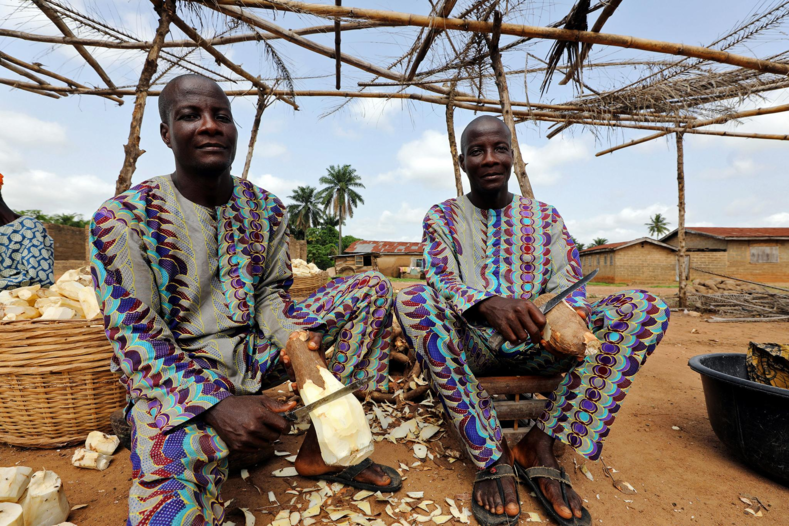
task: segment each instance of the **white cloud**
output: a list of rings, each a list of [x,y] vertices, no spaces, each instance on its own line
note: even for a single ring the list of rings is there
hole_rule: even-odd
[[[520,144],[523,159],[527,163],[526,170],[530,181],[534,186],[549,185],[554,184],[561,179],[563,174],[561,168],[565,165],[583,161],[591,158],[590,150],[587,139],[568,137],[562,135],[547,142],[544,146],[536,147],[526,144]],[[514,176],[511,182],[517,183]]]
[[[738,179],[755,177],[759,172],[769,168],[764,165],[758,163],[752,158],[739,155],[728,157],[727,167],[721,168],[715,168],[713,167],[707,168],[700,173],[701,178],[713,180]]]
[[[675,208],[660,203],[656,203],[647,207],[637,208],[627,207],[617,212],[601,214],[581,220],[566,220],[568,231],[581,242],[588,243],[593,239],[600,237],[605,238],[612,242],[626,241],[642,237],[649,236],[645,225],[654,214],[659,213],[670,218]],[[676,220],[669,219],[669,229],[676,228]],[[700,226],[695,222],[693,226]]]
[[[772,227],[789,227],[789,212],[781,212],[779,213],[773,214],[765,218],[765,223]]]
[[[421,224],[427,212],[427,208],[413,207],[406,202],[402,202],[400,207],[397,211],[383,210],[377,221],[359,217],[350,220],[347,228],[354,236],[369,240],[396,241],[421,241]],[[405,231],[411,233],[405,235]]]
[[[114,195],[115,187],[114,182],[104,180],[92,175],[70,175],[64,176],[41,170],[27,170],[12,175],[6,174],[3,192],[6,201],[13,209],[39,209],[49,214],[64,213],[79,213],[86,217],[92,216],[102,203]]]
[[[264,158],[286,157],[290,154],[287,146],[281,143],[271,142],[267,142],[262,144],[258,144],[255,149],[254,155]]]
[[[403,107],[403,102],[399,100],[385,99],[361,98],[354,101],[350,106],[351,114],[356,121],[360,121],[365,126],[379,128],[388,131],[392,131],[393,127],[391,121],[392,116],[400,112]]]
[[[255,176],[250,175],[249,179],[252,183],[268,191],[273,193],[282,200],[286,200],[287,196],[291,194],[294,189],[298,186],[304,185],[304,182],[296,180],[279,178],[271,174],[265,174],[261,175]]]
[[[58,146],[63,146],[68,143],[66,129],[57,122],[44,121],[21,112],[7,111],[0,110],[0,139],[12,145],[25,147]]]

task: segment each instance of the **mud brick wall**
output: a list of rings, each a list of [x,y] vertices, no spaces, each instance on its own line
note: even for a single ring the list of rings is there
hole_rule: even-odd
[[[789,283],[789,241],[728,241],[728,254],[726,270],[723,274],[738,278],[770,283]],[[778,247],[779,261],[774,263],[751,263],[751,247]]]
[[[87,258],[88,233],[86,229],[82,228],[50,224],[45,224],[45,228],[52,239],[54,243],[54,253],[55,261],[80,261],[85,262]]]
[[[296,259],[301,259],[307,262],[307,244],[306,240],[297,240],[290,236],[289,241],[289,249],[291,260]]]

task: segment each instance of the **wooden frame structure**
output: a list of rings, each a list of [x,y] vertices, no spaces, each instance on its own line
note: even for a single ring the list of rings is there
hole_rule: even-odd
[[[458,193],[462,192],[454,134],[454,110],[501,114],[517,140],[517,123],[550,123],[549,139],[578,125],[599,135],[611,129],[649,130],[655,133],[599,152],[600,156],[671,134],[677,136],[679,229],[684,238],[684,177],[682,138],[686,133],[768,140],[789,140],[789,135],[741,133],[706,128],[752,116],[789,111],[789,104],[738,112],[743,101],[756,99],[765,93],[789,87],[789,45],[764,58],[733,52],[789,20],[789,0],[769,0],[733,29],[706,47],[604,33],[605,23],[629,4],[620,0],[578,0],[566,17],[547,27],[522,24],[528,19],[528,0],[444,0],[432,2],[429,14],[413,14],[347,5],[350,0],[318,4],[294,0],[138,0],[156,12],[159,20],[154,38],[147,42],[101,19],[97,14],[77,11],[65,0],[18,0],[21,8],[38,9],[57,29],[60,35],[42,34],[0,23],[0,37],[48,45],[73,47],[102,84],[94,87],[50,70],[35,62],[0,51],[0,68],[11,75],[0,74],[0,84],[50,98],[90,94],[121,104],[133,95],[134,105],[124,162],[117,181],[117,193],[128,188],[140,154],[140,127],[148,96],[156,96],[167,79],[186,72],[203,74],[219,82],[229,95],[257,97],[257,108],[244,173],[246,177],[263,111],[268,105],[282,103],[297,109],[301,97],[400,99],[444,106]],[[407,52],[385,67],[342,50],[343,32],[374,32],[383,30],[417,36]],[[297,90],[275,44],[282,48],[296,46],[334,61],[333,89]],[[95,55],[97,48],[147,53],[135,87],[117,86]],[[276,73],[270,82],[227,57],[227,47],[247,43],[259,46]],[[576,96],[562,103],[531,102],[529,95],[529,77],[544,72],[543,90],[551,86],[554,72],[563,72],[559,85],[573,84]],[[593,89],[583,77],[584,71],[637,71],[622,85]],[[593,49],[629,48],[657,55],[617,61],[594,61]],[[341,64],[372,76],[356,84],[356,90],[342,89]],[[534,196],[515,140],[516,176],[523,195]],[[317,19],[316,24],[289,30],[276,22],[289,13],[300,21]],[[525,101],[512,100],[510,88],[516,76],[523,76]],[[526,57],[525,69],[507,69],[506,56]],[[553,47],[544,59],[534,54],[535,43],[550,41]],[[333,46],[325,46],[309,36],[333,33]],[[204,53],[227,70],[205,65],[194,57]],[[685,273],[680,271],[680,303],[685,306]],[[679,262],[684,267],[684,243],[680,243]],[[595,16],[595,24],[586,32],[588,18]],[[516,38],[505,44],[501,40],[507,36]],[[497,98],[488,96],[495,85]],[[529,60],[540,64],[529,69]]]

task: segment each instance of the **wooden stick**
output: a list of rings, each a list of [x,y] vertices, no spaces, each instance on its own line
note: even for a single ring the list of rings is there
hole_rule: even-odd
[[[340,19],[335,19],[335,74],[336,80],[335,85],[337,90],[341,90],[341,67],[342,63],[341,56],[341,42]],[[335,5],[341,8],[342,0],[335,0]]]
[[[507,82],[499,48],[500,32],[502,21],[501,14],[497,9],[494,13],[494,23],[492,36],[486,39],[495,76],[495,83],[498,89],[503,119],[511,134],[511,144],[514,160],[513,167],[522,195],[530,199],[534,199],[534,194],[526,170],[524,161],[519,147]]]
[[[202,39],[199,33],[176,15],[173,13],[172,23],[198,44],[202,48],[212,56],[220,63],[229,69],[247,80],[266,93],[271,93],[272,89],[265,83],[225,57],[222,53]],[[280,100],[298,110],[298,104],[282,95],[274,95]]]
[[[757,318],[720,318],[714,317],[706,321],[713,323],[724,323],[747,322],[763,322],[780,321],[789,320],[789,316],[771,316],[773,317]]]
[[[53,44],[72,45],[78,44],[86,46],[114,49],[135,50],[149,50],[152,44],[150,41],[119,42],[108,40],[77,37],[62,37],[36,34],[0,28],[0,36],[20,39],[21,40]],[[212,46],[219,46],[247,42],[254,42],[262,40],[275,40],[282,37],[268,33],[255,32],[214,38],[205,40]],[[293,32],[300,35],[306,35],[326,33],[334,30],[335,24],[315,26],[299,29],[294,29]],[[341,31],[346,31],[382,27],[387,25],[374,22],[352,22],[341,25]],[[174,40],[163,43],[163,48],[195,48],[200,46],[191,40]]]
[[[12,80],[7,80],[3,79],[0,83],[8,85],[14,88],[30,92],[36,94],[46,96],[51,98],[58,99],[62,96],[54,93],[52,93],[36,88],[36,84],[25,83],[20,81],[16,82]]]
[[[457,195],[459,197],[463,195],[462,179],[457,148],[456,138],[455,136],[453,95],[454,91],[451,91],[445,112],[450,152],[452,159]],[[455,84],[453,84],[450,89],[454,90]]]
[[[789,289],[758,282],[743,279],[724,275],[708,271],[693,267],[691,267],[691,270],[703,273],[708,274],[727,279],[738,281],[755,285],[763,287],[770,288],[778,290],[785,292],[789,292]]]
[[[5,60],[0,55],[0,66],[4,67],[41,85],[48,84],[44,80],[21,68]]]
[[[525,37],[580,42],[626,48],[630,48],[659,53],[692,57],[780,75],[789,74],[789,65],[729,53],[702,47],[620,35],[514,24],[501,24],[501,34]],[[220,5],[241,5],[249,7],[261,7],[290,8],[301,12],[320,16],[339,17],[384,22],[396,25],[405,25],[423,27],[442,26],[446,30],[454,30],[481,33],[493,33],[493,22],[433,17],[404,13],[358,8],[339,7],[320,4],[311,4],[289,0],[279,0],[275,3],[264,0],[215,0]]]
[[[255,117],[253,123],[247,155],[242,175],[242,180],[247,180],[248,174],[250,168],[258,133],[262,115],[267,106],[266,95],[259,91],[258,100]]]
[[[1,58],[16,65],[27,69],[50,77],[72,86],[80,88],[91,89],[87,86],[81,84],[68,78],[43,68],[36,64],[30,64],[0,51],[0,58]],[[110,95],[100,95],[103,97],[118,103],[120,106],[124,103],[123,99]]]
[[[162,44],[170,28],[170,23],[175,14],[175,0],[165,0],[155,7],[160,17],[153,43],[146,58],[137,87],[135,98],[135,104],[131,120],[129,138],[127,143],[124,147],[125,157],[116,185],[116,196],[131,188],[131,179],[136,167],[137,160],[145,152],[139,148],[140,138],[140,130],[151,81],[157,69],[158,58]]]
[[[696,128],[716,124],[721,124],[733,120],[755,116],[779,113],[789,111],[789,104],[776,106],[771,108],[761,108],[743,111],[729,115],[720,116],[706,120],[690,123],[686,128]],[[671,132],[661,132],[641,138],[633,140],[623,144],[602,151],[595,154],[597,157],[629,147],[656,139],[664,136]]]
[[[611,1],[607,4],[591,29],[591,32],[595,33],[599,33],[604,25],[621,3],[622,0],[609,0]],[[564,78],[559,83],[559,85],[565,85],[571,80],[577,69],[587,58],[592,46],[592,44],[584,43],[579,56],[577,64],[571,64]]]
[[[406,77],[407,82],[413,80],[417,72],[419,66],[426,56],[428,51],[434,40],[442,31],[442,29],[434,26],[427,31],[423,40],[415,56],[410,70]],[[448,17],[458,0],[442,0],[442,4],[436,10],[437,16],[441,18]]]
[[[684,134],[681,132],[676,133],[677,161],[678,201],[678,235],[679,249],[677,253],[678,262],[679,294],[679,308],[687,308],[687,289],[686,266],[686,243],[685,220],[685,187],[684,164],[684,146],[683,144]]]
[[[54,10],[43,0],[31,0],[58,28],[65,36],[71,38],[76,37],[70,29]],[[115,86],[110,78],[99,64],[86,49],[82,44],[71,44],[83,58],[96,72],[109,88],[115,88]]]

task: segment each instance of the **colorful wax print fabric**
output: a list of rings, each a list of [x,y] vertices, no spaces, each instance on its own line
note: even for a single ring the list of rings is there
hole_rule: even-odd
[[[398,294],[396,308],[399,321],[430,376],[430,381],[475,464],[481,469],[492,465],[501,455],[502,430],[491,400],[477,378],[495,375],[553,375],[570,371],[552,395],[536,425],[590,459],[596,459],[636,372],[662,339],[668,324],[669,312],[663,301],[644,291],[627,291],[588,305],[583,289],[572,296],[571,304],[590,307],[589,326],[602,343],[602,352],[579,363],[572,358],[560,359],[529,341],[516,345],[505,344],[499,351],[488,346],[494,329],[470,322],[462,315],[476,303],[492,296],[533,299],[542,294],[562,290],[582,277],[577,251],[558,213],[548,205],[518,197],[503,210],[478,210],[465,197],[454,199],[432,208],[425,219],[425,234],[428,284],[409,287]]]
[[[54,283],[54,254],[52,238],[48,234],[42,222],[31,217],[21,217],[10,223],[0,227],[0,291],[33,285],[50,286]]]
[[[328,366],[343,383],[367,378],[367,390],[387,388],[392,296],[390,283],[378,273],[366,273],[332,281],[303,302],[293,302],[288,293],[292,278],[287,242],[287,219],[284,205],[273,195],[245,181],[234,180],[234,193],[226,205],[210,209],[192,203],[179,194],[168,175],[150,180],[107,202],[94,216],[91,235],[93,275],[101,301],[107,335],[114,348],[113,369],[121,374],[134,408],[129,418],[145,413],[145,418],[134,423],[138,433],[139,476],[135,476],[132,496],[138,508],[148,487],[178,489],[162,500],[161,508],[170,499],[189,501],[187,508],[213,509],[185,496],[184,482],[168,470],[188,479],[194,476],[202,483],[201,503],[210,502],[223,477],[207,478],[195,472],[190,463],[156,464],[181,455],[178,444],[182,445],[187,456],[203,454],[186,443],[202,431],[195,417],[229,396],[260,393],[264,380],[281,376],[280,352],[292,330],[323,330],[325,346],[336,346]],[[154,514],[130,516],[131,524],[172,524]],[[164,455],[149,460],[149,451],[168,446]],[[151,476],[160,482],[151,486]]]

